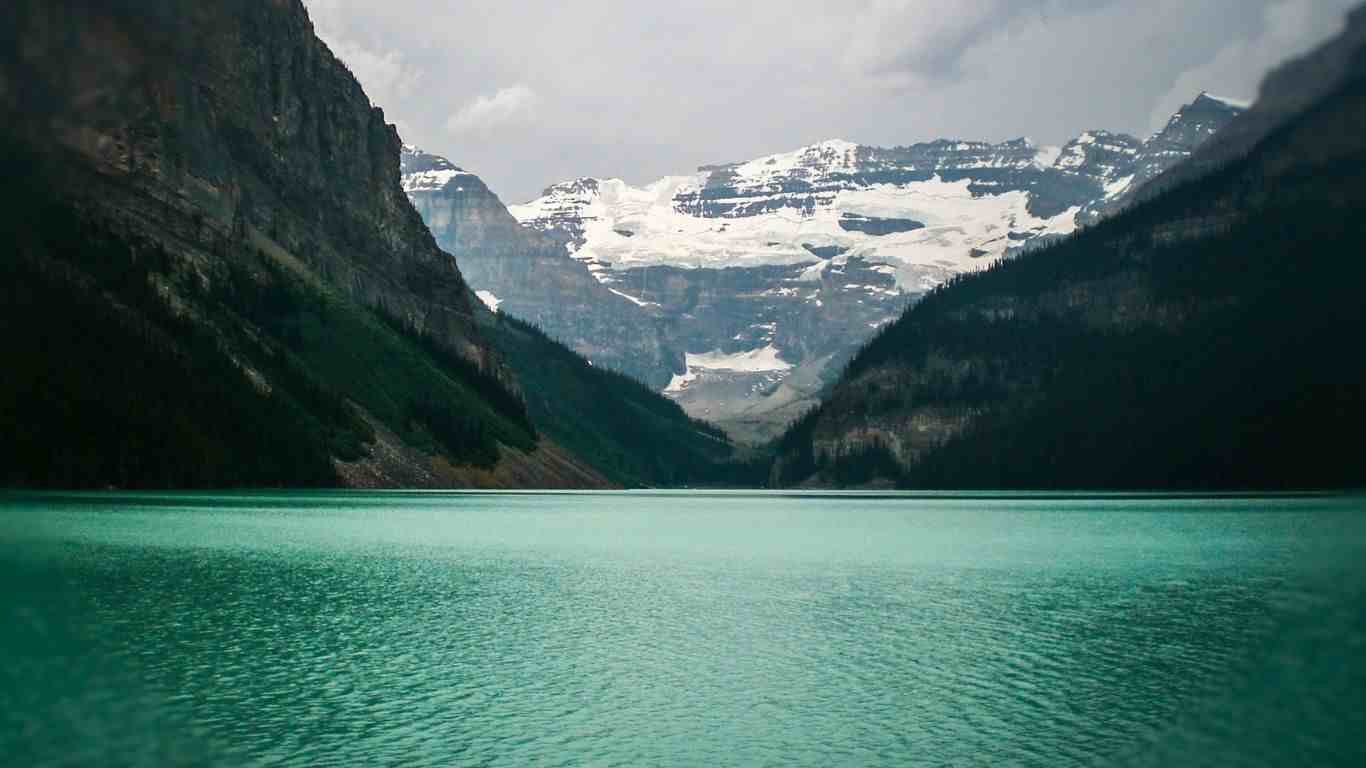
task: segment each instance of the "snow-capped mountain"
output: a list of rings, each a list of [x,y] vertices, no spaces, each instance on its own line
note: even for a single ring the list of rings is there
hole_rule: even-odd
[[[1082,220],[1089,223],[1128,204],[1139,189],[1189,157],[1218,131],[1249,108],[1249,103],[1202,93],[1191,103],[1173,115],[1163,129],[1138,146],[1130,164],[1121,166],[1100,200],[1086,207]]]
[[[724,268],[806,264],[812,266],[808,280],[830,264],[862,257],[886,266],[902,292],[924,291],[958,272],[970,269],[1040,235],[1070,233],[1082,205],[1092,199],[1075,192],[1073,206],[1057,205],[1045,211],[1044,196],[1030,194],[1029,189],[1061,174],[1037,164],[1044,153],[1023,140],[996,145],[948,141],[891,150],[832,141],[744,163],[704,168],[694,175],[668,177],[638,189],[618,180],[582,179],[550,187],[540,199],[510,209],[527,226],[563,241],[568,251],[608,284],[619,282],[621,270],[659,265],[693,268]]]
[[[714,165],[638,187],[617,179],[584,178],[552,185],[538,199],[507,209],[533,239],[495,238],[537,250],[544,274],[575,273],[609,295],[536,293],[494,269],[471,268],[467,254],[479,251],[466,232],[487,232],[492,217],[457,211],[457,201],[477,186],[455,166],[428,160],[405,165],[405,184],[443,246],[456,255],[474,287],[503,302],[502,309],[535,321],[597,362],[626,370],[675,397],[691,414],[717,421],[743,437],[766,437],[809,405],[855,350],[915,298],[953,276],[1072,232],[1122,205],[1128,191],[1178,162],[1241,110],[1233,103],[1202,94],[1146,142],[1124,134],[1090,130],[1061,147],[1040,147],[1023,138],[1000,143],[943,140],[888,149],[833,140],[744,162]],[[647,359],[616,349],[651,334],[656,352]],[[526,298],[513,303],[510,290]],[[579,308],[566,312],[557,301]]]
[[[582,263],[570,259],[558,244],[520,225],[494,193],[477,177],[442,158],[410,145],[403,148],[400,160],[401,181],[404,189],[442,249],[455,256],[464,277],[487,307],[534,323],[597,364],[624,372],[662,389],[676,370],[683,370],[685,354],[666,345],[656,320],[642,313],[634,300],[620,295],[593,277]],[[631,334],[621,334],[622,327],[631,328]]]

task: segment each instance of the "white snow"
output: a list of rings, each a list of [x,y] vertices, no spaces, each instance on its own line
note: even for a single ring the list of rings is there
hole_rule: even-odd
[[[1038,148],[1034,160],[1036,166],[1040,168],[1052,168],[1062,154],[1062,147],[1058,146],[1047,146]]]
[[[948,182],[938,178],[901,185],[883,184],[837,190],[818,196],[810,213],[786,207],[762,215],[719,219],[695,216],[676,207],[675,198],[698,191],[708,178],[706,174],[666,177],[644,187],[634,187],[616,178],[597,181],[598,193],[558,191],[526,204],[509,207],[515,218],[530,225],[572,219],[581,230],[582,245],[568,244],[574,257],[588,264],[601,281],[607,270],[666,264],[681,268],[810,264],[801,279],[817,282],[831,261],[815,261],[804,245],[847,247],[845,257],[856,256],[892,267],[902,290],[925,290],[953,273],[983,268],[1004,254],[1009,242],[1002,229],[1064,234],[1074,230],[1075,209],[1045,220],[1028,213],[1028,192],[973,196],[970,181]],[[766,174],[769,168],[795,167],[814,155],[837,165],[851,161],[857,146],[843,142],[827,142],[798,152],[772,156],[738,166],[737,173]],[[845,213],[887,218],[908,218],[926,224],[922,229],[882,236],[846,231],[838,224]],[[747,184],[736,183],[738,197],[725,200],[736,203],[770,200],[768,189],[747,193]],[[617,230],[631,230],[635,236],[623,237]],[[973,250],[986,254],[972,259]]]
[[[744,372],[786,371],[793,366],[780,358],[780,351],[773,344],[747,351],[734,353],[724,353],[718,350],[700,354],[688,352],[685,356],[689,375],[694,370]]]
[[[644,301],[619,290],[609,287],[610,292],[628,300],[640,307],[654,306],[658,306],[658,303]],[[597,273],[593,272],[594,276],[597,277]],[[599,276],[599,280],[601,283],[601,279]]]
[[[757,181],[777,175],[787,175],[799,168],[819,169],[826,172],[850,170],[855,167],[858,145],[844,140],[828,140],[791,152],[762,157],[739,165],[734,171],[743,179]]]
[[[665,389],[664,393],[675,393],[682,392],[704,372],[751,373],[784,372],[792,369],[793,365],[781,359],[779,349],[771,343],[765,346],[743,352],[727,353],[716,350],[699,354],[690,352],[685,354],[686,370],[684,374],[675,374]]]
[[[499,305],[503,302],[490,291],[486,290],[478,290],[475,295],[492,311],[497,312]]]
[[[1104,187],[1104,197],[1108,200],[1116,197],[1124,193],[1132,184],[1136,176],[1132,174],[1107,183]]]
[[[1204,92],[1202,95],[1212,100],[1219,102],[1235,109],[1246,110],[1252,108],[1253,102],[1249,100],[1226,97]]]
[[[674,393],[681,392],[686,389],[689,384],[698,378],[698,374],[694,373],[690,370],[682,374],[674,374],[670,382],[663,391],[666,393]]]
[[[473,175],[463,171],[447,169],[445,170],[432,170],[407,174],[402,177],[402,186],[404,191],[408,193],[423,191],[434,191],[442,189],[452,180],[459,177],[472,177]]]

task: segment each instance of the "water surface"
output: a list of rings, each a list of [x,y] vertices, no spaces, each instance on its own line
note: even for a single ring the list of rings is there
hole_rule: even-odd
[[[233,765],[990,765],[1351,764],[1366,757],[1355,738],[1366,731],[1366,522],[1359,497],[1184,497],[697,493],[563,494],[283,493],[211,495],[0,496],[0,751],[11,765],[219,763]]]

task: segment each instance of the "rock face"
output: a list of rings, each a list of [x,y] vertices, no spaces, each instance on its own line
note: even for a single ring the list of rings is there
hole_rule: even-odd
[[[814,403],[855,350],[918,297],[956,274],[980,269],[1009,254],[1046,244],[1111,212],[1130,189],[1175,164],[1241,111],[1233,104],[1202,94],[1148,141],[1104,131],[1089,131],[1061,148],[1041,148],[1023,139],[998,143],[946,140],[886,149],[835,140],[746,162],[702,167],[692,175],[667,177],[640,188],[616,179],[585,178],[553,185],[539,199],[509,208],[513,217],[568,256],[614,295],[626,298],[653,322],[666,353],[653,358],[664,365],[636,375],[663,388],[693,415],[711,419],[747,439],[771,438],[792,417]],[[547,317],[546,330],[574,345],[586,344],[571,322],[565,329]],[[498,279],[464,266],[476,289],[494,285]],[[523,305],[514,314],[545,310]]]
[[[0,14],[0,133],[7,166],[28,173],[46,221],[3,223],[18,244],[7,265],[37,289],[65,285],[73,297],[72,327],[99,321],[118,328],[86,328],[120,344],[116,355],[131,367],[156,359],[165,383],[107,371],[111,386],[130,379],[147,388],[147,406],[133,393],[126,411],[100,385],[47,376],[63,349],[36,350],[6,376],[47,382],[59,405],[5,387],[0,411],[24,414],[23,432],[36,443],[78,413],[97,421],[80,461],[31,462],[13,481],[38,484],[316,484],[403,477],[414,483],[603,486],[610,482],[589,466],[537,448],[535,432],[517,405],[518,380],[483,331],[493,321],[410,203],[399,181],[400,139],[346,68],[317,37],[301,0],[117,0],[18,0]],[[149,440],[166,456],[192,456],[180,474],[145,466]],[[222,394],[221,401],[205,409],[197,390]],[[240,417],[236,422],[213,414],[213,406]],[[73,248],[58,225],[77,233]]]
[[[486,305],[537,325],[597,365],[626,373],[660,390],[667,385],[674,370],[681,370],[683,355],[666,344],[662,316],[595,279],[584,264],[569,258],[563,247],[551,239],[521,226],[498,198],[476,175],[464,171],[444,158],[405,145],[401,157],[402,187],[444,250],[456,256],[462,272]]]
[[[1098,217],[1114,213],[1132,202],[1136,193],[1159,176],[1183,163],[1221,131],[1250,108],[1248,104],[1203,93],[1197,99],[1174,115],[1163,129],[1145,142],[1135,155],[1132,165],[1127,168],[1127,175],[1116,181],[1111,194],[1107,194],[1100,204],[1089,209]]]
[[[473,329],[473,298],[454,263],[439,249],[401,190],[398,171],[400,139],[346,68],[316,36],[300,0],[234,0],[199,5],[168,0],[96,4],[73,1],[20,3],[8,9],[16,23],[3,25],[16,39],[5,46],[9,77],[0,82],[0,100],[34,145],[75,152],[94,173],[87,199],[153,240],[175,240],[178,248],[210,252],[221,239],[247,239],[263,249],[285,251],[365,305],[382,307],[433,333],[465,357],[491,367],[495,363]]]

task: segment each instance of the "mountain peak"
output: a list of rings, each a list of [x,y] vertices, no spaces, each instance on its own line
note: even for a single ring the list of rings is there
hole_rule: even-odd
[[[1240,112],[1249,109],[1252,105],[1252,101],[1221,96],[1209,93],[1208,91],[1202,91],[1197,97],[1188,107],[1192,107],[1206,103],[1217,105]]]
[[[545,188],[542,193],[542,197],[550,197],[558,195],[584,195],[591,196],[597,194],[602,180],[594,177],[583,176],[572,180],[555,183]]]
[[[400,156],[400,168],[402,188],[410,197],[416,192],[438,191],[455,181],[459,180],[461,192],[466,185],[483,186],[478,177],[438,155],[430,154],[412,144],[404,144]]]

